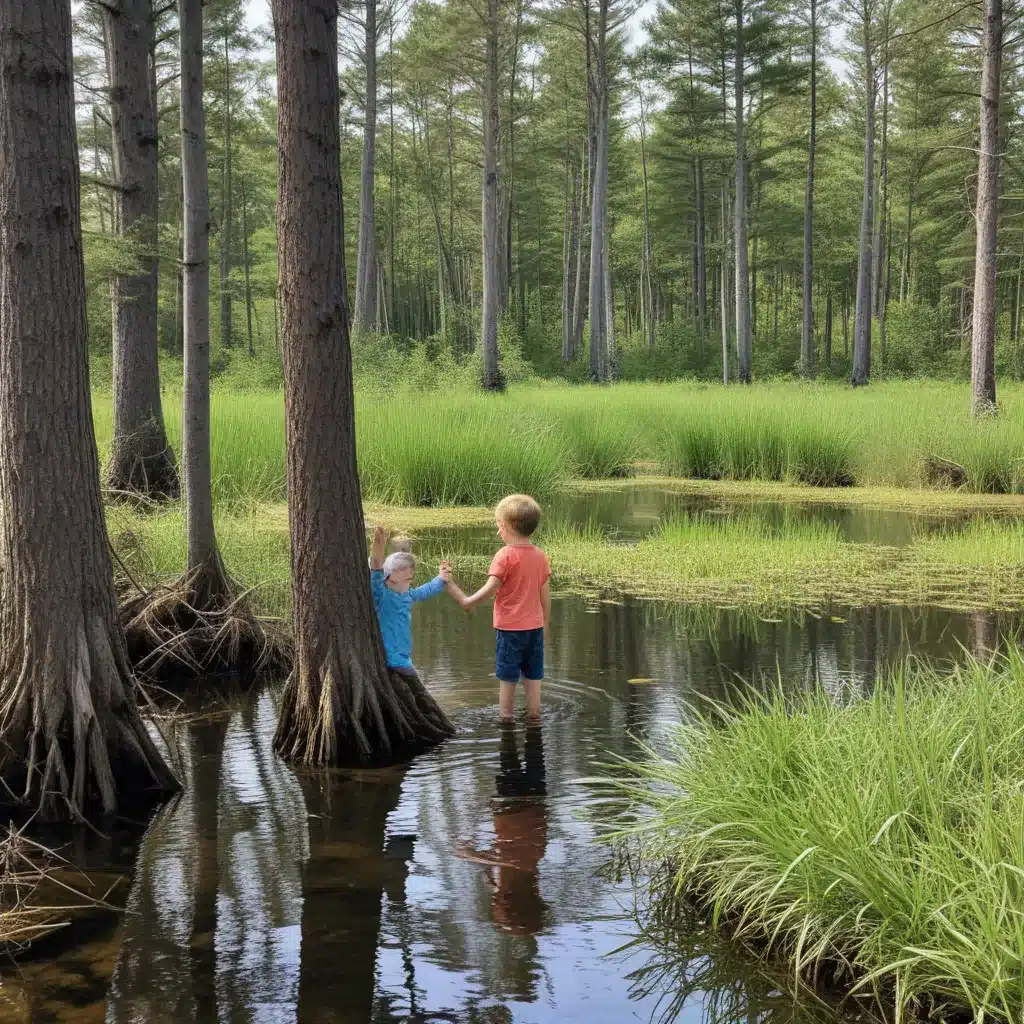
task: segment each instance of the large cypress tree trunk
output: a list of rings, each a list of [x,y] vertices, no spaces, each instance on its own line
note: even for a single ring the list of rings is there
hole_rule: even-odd
[[[853,358],[851,382],[853,386],[867,384],[870,376],[870,357],[872,316],[871,304],[873,275],[872,244],[874,184],[875,114],[876,87],[871,53],[870,18],[866,15],[863,28],[865,57],[865,79],[866,103],[862,211],[860,230],[853,346]]]
[[[813,330],[813,226],[814,182],[816,147],[817,10],[817,0],[810,0],[811,59],[810,64],[810,122],[808,152],[808,164],[805,193],[803,236],[801,357],[801,373],[807,377],[813,376],[815,371],[815,354]]]
[[[183,289],[184,323],[184,384],[182,438],[182,456],[185,491],[188,573],[195,576],[195,597],[201,607],[213,606],[231,592],[218,550],[213,515],[210,421],[209,341],[209,246],[210,216],[203,87],[203,61],[202,0],[179,0],[181,63],[181,118],[184,224]]]
[[[132,678],[117,617],[90,403],[84,269],[80,229],[79,168],[75,133],[69,0],[0,0],[0,227],[0,509],[0,776],[9,797],[38,806],[45,816],[76,818],[96,811],[114,812],[133,795],[169,792],[177,784],[150,739],[136,708]]]
[[[366,0],[365,23],[365,47],[366,89],[358,237],[354,329],[358,331],[372,331],[376,326],[376,246],[374,204],[374,189],[377,87],[376,83],[377,61],[376,45],[377,41],[376,0]]]
[[[387,669],[369,587],[360,489],[356,463],[353,385],[346,300],[339,153],[337,45],[337,6],[335,0],[274,0],[277,39],[279,171],[278,224],[287,435],[287,466],[296,660],[284,692],[274,747],[285,757],[306,763],[399,762],[452,734],[450,723],[421,682],[411,682]]]
[[[482,218],[482,243],[483,283],[481,339],[484,365],[482,383],[485,390],[502,390],[505,384],[498,360],[497,325],[499,312],[502,307],[501,246],[499,195],[498,141],[500,128],[497,0],[488,0],[486,32],[486,66],[484,75]]]
[[[984,0],[983,58],[980,124],[981,128],[976,216],[976,258],[972,334],[972,413],[976,416],[991,414],[996,411],[995,351],[997,265],[996,258],[999,199],[999,116],[1002,33],[1002,0]]]
[[[736,117],[735,180],[734,215],[736,335],[738,361],[738,380],[750,384],[752,376],[752,349],[750,283],[747,220],[747,176],[745,152],[744,78],[745,74],[744,35],[744,0],[736,0],[736,45],[734,81]]]
[[[107,471],[107,486],[118,492],[139,492],[154,497],[177,497],[179,484],[173,453],[167,442],[162,413],[159,376],[157,316],[158,181],[156,97],[151,94],[149,58],[155,36],[151,0],[122,0],[102,8],[110,85],[113,168],[115,183],[115,229],[121,238],[131,241],[136,272],[112,275],[114,431]]]

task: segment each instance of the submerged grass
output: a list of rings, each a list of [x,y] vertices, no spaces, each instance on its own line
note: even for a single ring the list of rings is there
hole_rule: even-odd
[[[968,389],[957,384],[884,383],[854,391],[830,384],[776,383],[729,389],[694,384],[618,385],[612,388],[522,385],[498,397],[460,390],[444,394],[357,392],[356,411],[360,471],[367,499],[412,505],[489,504],[506,493],[523,489],[543,500],[571,479],[627,476],[639,463],[671,475],[704,479],[784,481],[818,487],[856,485],[914,487],[957,480],[970,492],[1024,492],[1024,386],[1002,386],[1000,417],[980,422],[970,419]],[[217,502],[278,501],[284,495],[284,413],[281,393],[219,391],[212,398],[213,476]],[[110,395],[94,394],[94,413],[101,452],[107,452],[112,428]],[[180,399],[170,394],[163,405],[171,444],[180,448]],[[937,478],[934,466],[946,467]]]
[[[837,968],[899,1010],[968,1011],[975,1016],[1019,1021],[1024,1010],[1024,802],[1024,653],[1013,647],[1003,660],[987,665],[974,662],[944,672],[910,665],[876,688],[872,698],[840,707],[822,692],[790,699],[752,697],[739,711],[719,707],[680,728],[671,751],[663,756],[651,752],[618,787],[652,811],[614,833],[621,839],[638,840],[645,859],[672,869],[658,896],[670,902],[684,891],[710,912],[712,922],[789,954],[798,975]]]

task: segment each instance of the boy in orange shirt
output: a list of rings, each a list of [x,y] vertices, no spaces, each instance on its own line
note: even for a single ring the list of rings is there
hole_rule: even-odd
[[[522,681],[525,693],[528,719],[538,720],[540,716],[540,689],[544,671],[544,631],[550,615],[549,568],[548,556],[529,539],[540,524],[541,508],[532,497],[517,494],[506,497],[496,506],[495,515],[498,532],[504,544],[492,560],[487,583],[468,598],[453,582],[448,584],[449,593],[466,609],[494,597],[493,621],[496,632],[496,676],[500,681],[499,714],[506,721],[513,717],[516,700],[516,684]]]

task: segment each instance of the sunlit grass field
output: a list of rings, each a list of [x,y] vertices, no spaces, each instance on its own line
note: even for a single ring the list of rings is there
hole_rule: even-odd
[[[521,386],[495,397],[461,390],[431,393],[358,391],[356,407],[360,474],[367,499],[407,505],[491,504],[507,492],[526,491],[543,500],[570,479],[624,476],[639,470],[703,479],[787,481],[818,486],[857,485],[916,487],[931,483],[929,466],[938,458],[963,468],[965,489],[976,492],[1024,493],[1024,387],[1004,385],[1000,393],[1001,415],[993,420],[974,422],[968,414],[968,390],[963,384],[885,382],[855,391],[835,385],[793,382],[728,388],[696,384],[618,385],[613,387]],[[281,393],[219,391],[212,400],[213,471],[218,502],[278,501],[284,492],[284,413]],[[101,453],[109,446],[112,421],[109,394],[95,393],[94,414]],[[177,448],[180,435],[180,398],[170,393],[165,397],[165,415],[172,444]]]
[[[671,915],[684,893],[696,898],[716,925],[787,954],[798,973],[811,978],[820,970],[882,993],[899,1021],[929,1010],[948,1020],[948,1011],[970,1011],[969,1019],[1020,1020],[1024,1009],[1024,911],[1024,793],[1020,787],[1024,771],[1024,654],[1012,645],[1005,660],[988,666],[976,662],[946,670],[905,666],[866,699],[843,704],[821,690],[796,698],[751,698],[737,710],[717,709],[682,726],[670,751],[638,763],[621,787],[652,814],[633,815],[620,837],[639,841],[646,862],[668,868],[655,874],[655,896]]]

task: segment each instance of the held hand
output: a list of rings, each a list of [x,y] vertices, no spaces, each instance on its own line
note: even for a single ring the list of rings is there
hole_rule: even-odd
[[[389,533],[388,529],[383,523],[376,523],[374,530],[374,535],[373,539],[375,544],[379,543],[382,544],[386,543]]]
[[[451,582],[452,572],[452,565],[450,561],[446,560],[440,563],[438,575],[446,584]]]

